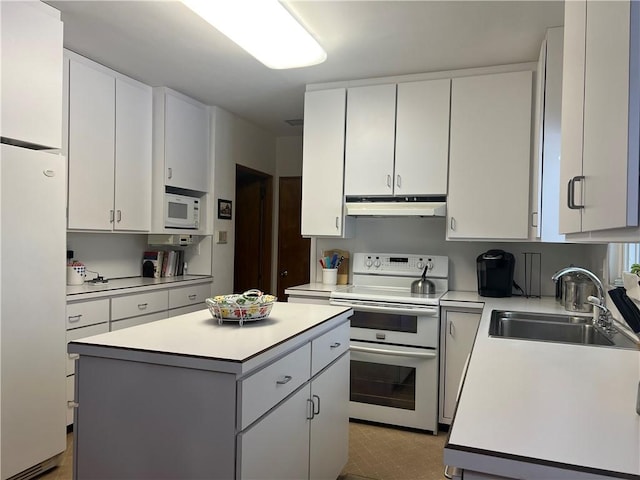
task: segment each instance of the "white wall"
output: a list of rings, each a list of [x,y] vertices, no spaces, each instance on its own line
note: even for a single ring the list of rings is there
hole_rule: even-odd
[[[530,243],[465,242],[445,241],[445,218],[365,218],[357,218],[354,239],[335,239],[317,238],[311,276],[314,281],[321,281],[320,272],[316,270],[317,260],[321,251],[327,249],[338,248],[353,252],[408,253],[419,253],[448,256],[450,260],[450,290],[477,291],[476,256],[492,248],[501,249],[514,254],[516,262],[514,280],[524,289],[524,259],[523,252],[541,252],[541,295],[555,295],[555,287],[550,278],[555,271],[571,264],[591,269],[601,277],[606,255],[606,245]]]
[[[269,132],[258,127],[253,124],[218,107],[212,107],[211,130],[211,149],[214,167],[214,219],[214,240],[212,244],[212,272],[214,279],[213,294],[227,294],[233,292],[234,253],[235,183],[237,164],[274,176],[276,172],[275,147],[275,137]],[[233,217],[230,221],[217,219],[217,199],[233,200]],[[218,244],[215,240],[217,231],[227,231],[227,244]]]

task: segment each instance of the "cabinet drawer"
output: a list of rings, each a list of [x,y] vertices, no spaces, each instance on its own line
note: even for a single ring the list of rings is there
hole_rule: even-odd
[[[311,376],[315,375],[326,366],[345,352],[349,348],[350,332],[350,322],[347,322],[329,331],[312,341],[312,369]]]
[[[204,302],[206,298],[211,296],[211,284],[200,284],[184,287],[176,288],[169,290],[169,309],[196,304],[202,304],[201,309],[206,308]]]
[[[159,291],[111,298],[111,320],[115,320],[157,312],[163,310],[167,310],[168,306],[168,294],[166,290]]]
[[[100,324],[90,326],[67,331],[66,336],[66,340],[67,344],[72,341],[82,338],[109,332],[109,322],[105,322]],[[66,374],[71,375],[75,373],[75,358],[77,358],[77,354],[67,354]]]
[[[121,329],[143,324],[151,322],[168,318],[168,314],[167,311],[162,311],[156,313],[134,317],[116,321],[112,321],[110,326],[111,331],[121,330]]]
[[[66,326],[67,330],[83,327],[109,321],[109,299],[98,300],[81,302],[67,304],[66,311]]]
[[[306,382],[310,377],[311,344],[307,344],[244,380],[240,384],[242,404],[241,430],[245,428]]]

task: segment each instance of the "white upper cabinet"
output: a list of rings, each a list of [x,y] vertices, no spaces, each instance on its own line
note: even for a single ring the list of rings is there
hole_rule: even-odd
[[[393,195],[393,175],[394,155],[396,84],[388,84],[349,88],[347,98],[346,129],[345,164],[345,195],[361,196],[372,195]]]
[[[152,92],[150,87],[121,79],[116,79],[116,113],[115,188],[115,215],[114,230],[150,230],[151,218],[152,118]]]
[[[447,239],[481,238],[502,239],[527,239],[529,234],[529,188],[531,149],[532,71],[515,72],[456,78],[452,79],[450,145]]]
[[[640,83],[638,55],[640,51],[640,9],[636,2],[623,1],[605,2],[580,0],[565,3],[565,16],[562,106],[562,140],[560,210],[560,229],[562,233],[587,232],[637,226],[638,218],[640,94]]]
[[[70,54],[68,84],[68,151],[69,171],[68,202],[68,229],[111,231],[115,230],[136,231],[148,231],[150,226],[151,192],[151,88],[76,55]]]
[[[548,30],[542,45],[536,73],[536,99],[535,132],[531,187],[532,201],[531,233],[530,238],[548,242],[563,242],[565,238],[559,232],[559,195],[561,190],[560,179],[561,112],[562,92],[563,27],[553,27]]]
[[[345,123],[346,91],[343,87],[329,90],[311,91],[305,93],[302,182],[302,221],[301,228],[303,236],[344,236],[347,229],[343,208],[344,195],[343,190]]]
[[[394,195],[446,195],[447,191],[448,158],[449,148],[448,144],[450,112],[450,79],[400,83],[397,88],[397,99],[394,191]]]
[[[441,79],[406,83],[394,84],[377,85],[349,88],[347,98],[347,117],[345,163],[345,195],[356,196],[403,196],[446,195],[447,189],[448,134],[449,124],[450,79]]]
[[[62,144],[63,44],[63,25],[58,11],[41,2],[10,2],[2,1],[0,5],[2,58],[1,79],[1,136],[6,139],[60,150]],[[28,94],[24,94],[25,88],[29,89]]]
[[[78,229],[111,230],[114,216],[113,201],[115,138],[115,80],[112,75],[75,60],[71,60],[69,67],[69,135],[68,158],[69,163],[68,182],[68,229]]]
[[[154,126],[158,138],[156,143],[160,148],[158,152],[164,164],[164,184],[168,186],[200,192],[209,192],[209,110],[207,106],[181,94],[165,88],[158,88],[154,90],[155,100]]]

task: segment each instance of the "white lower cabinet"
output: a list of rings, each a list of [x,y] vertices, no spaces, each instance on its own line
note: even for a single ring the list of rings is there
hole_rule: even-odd
[[[112,321],[110,325],[110,331],[115,331],[134,326],[140,325],[151,322],[168,318],[169,314],[166,310],[158,312],[134,317],[120,320]]]
[[[309,463],[309,427],[311,412],[309,384],[305,384],[299,391],[290,397],[255,425],[238,436],[238,450],[241,456],[240,463],[240,478],[245,479],[275,480],[286,479],[302,479],[308,477]]]
[[[446,424],[451,424],[454,414],[457,402],[458,393],[468,356],[471,352],[482,313],[482,305],[472,303],[473,307],[441,307],[441,346],[440,379],[439,422]]]
[[[349,392],[349,373],[350,355],[346,354],[330,367],[313,380],[311,384],[311,395],[314,411],[310,426],[309,455],[309,479],[336,479],[348,460],[348,438],[349,434],[348,418]]]

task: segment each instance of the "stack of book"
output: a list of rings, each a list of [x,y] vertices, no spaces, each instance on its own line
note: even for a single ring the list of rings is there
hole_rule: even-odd
[[[150,265],[146,262],[150,262],[153,266],[153,277],[156,278],[179,276],[184,275],[184,250],[160,250],[158,251],[145,251],[143,257],[143,265]],[[146,270],[143,266],[143,273]]]

